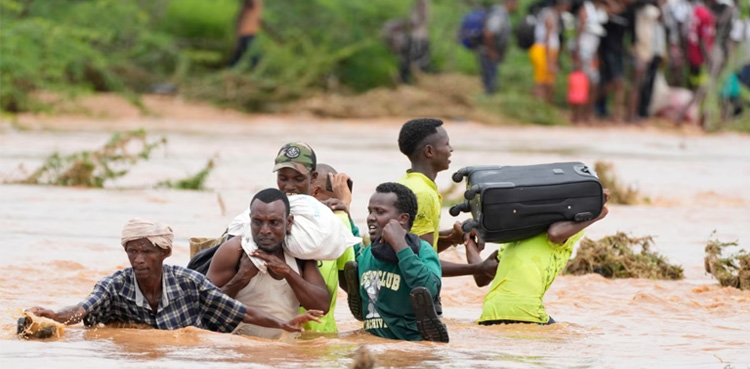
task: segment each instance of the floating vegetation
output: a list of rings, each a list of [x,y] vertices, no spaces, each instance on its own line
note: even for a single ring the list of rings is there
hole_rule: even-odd
[[[738,247],[738,242],[722,242],[715,238],[715,232],[714,232],[705,249],[705,256],[704,260],[705,270],[716,278],[722,286],[738,288],[744,290],[750,290],[750,254],[743,249],[734,254],[724,258],[721,256],[723,248],[730,247]]]
[[[635,186],[622,183],[615,173],[613,164],[608,162],[598,161],[594,163],[594,169],[603,187],[610,190],[610,194],[609,203],[625,205],[634,205],[640,203],[640,195],[638,190]]]
[[[592,273],[596,273],[608,278],[636,278],[677,280],[683,278],[683,267],[670,264],[666,258],[651,250],[653,240],[652,236],[640,237],[630,237],[621,231],[616,234],[605,237],[597,241],[585,237],[581,242],[575,257],[569,261],[565,269],[565,274],[580,275]]]
[[[141,129],[123,133],[114,133],[108,142],[100,149],[93,151],[82,151],[67,155],[62,155],[56,152],[49,156],[42,165],[28,177],[20,182],[26,184],[42,184],[64,186],[97,187],[102,188],[105,182],[124,176],[138,160],[147,160],[153,150],[167,142],[165,137],[153,142],[148,142],[146,130]],[[131,152],[134,147],[138,148],[135,153]]]
[[[214,167],[214,160],[210,159],[202,170],[192,176],[179,180],[173,181],[169,180],[163,181],[157,184],[157,187],[160,187],[189,190],[205,190],[205,182],[208,176]]]

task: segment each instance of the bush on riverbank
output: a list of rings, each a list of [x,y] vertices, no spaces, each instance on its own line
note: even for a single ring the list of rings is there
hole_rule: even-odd
[[[356,99],[360,93],[396,88],[397,60],[382,40],[381,29],[386,20],[408,16],[412,3],[396,0],[379,1],[315,0],[300,2],[266,2],[264,14],[264,29],[250,53],[260,54],[259,64],[250,70],[248,60],[234,68],[225,68],[234,48],[234,27],[239,2],[232,0],[137,0],[124,2],[115,0],[62,1],[42,0],[1,0],[0,5],[0,52],[3,56],[0,71],[1,78],[0,109],[12,112],[48,110],[55,108],[56,101],[39,98],[40,91],[67,99],[95,91],[116,91],[137,102],[137,94],[157,89],[162,85],[176,86],[178,91],[188,98],[214,102],[227,107],[252,111],[290,110],[285,104],[299,99],[328,94]],[[484,98],[477,87],[462,98],[471,103],[465,110],[480,110],[481,114],[443,115],[447,117],[466,117],[483,121],[504,121],[504,116],[523,122],[554,124],[566,121],[554,108],[539,103],[530,96],[531,72],[526,53],[511,46],[506,63],[500,68],[501,94],[492,98]],[[476,57],[456,43],[456,30],[469,5],[450,1],[433,1],[430,10],[432,73],[477,74]],[[419,83],[413,88],[435,95],[438,91]],[[455,95],[454,86],[446,86],[444,91]],[[470,80],[478,86],[478,77],[472,76]]]

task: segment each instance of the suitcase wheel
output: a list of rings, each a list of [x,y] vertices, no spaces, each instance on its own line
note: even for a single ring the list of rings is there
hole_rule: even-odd
[[[459,215],[462,212],[468,212],[472,209],[471,208],[470,204],[467,202],[463,202],[452,206],[449,210],[449,214],[454,217]]]

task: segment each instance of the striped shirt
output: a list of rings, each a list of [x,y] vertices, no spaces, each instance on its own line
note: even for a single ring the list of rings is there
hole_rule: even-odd
[[[140,291],[132,268],[127,268],[111,275],[98,282],[89,296],[81,305],[87,313],[84,319],[85,326],[94,326],[98,324],[121,323],[129,323],[146,324],[157,329],[171,330],[192,326],[218,332],[232,332],[243,319],[246,309],[244,305],[224,294],[201,274],[178,266],[163,265],[162,280],[162,297],[155,313]]]

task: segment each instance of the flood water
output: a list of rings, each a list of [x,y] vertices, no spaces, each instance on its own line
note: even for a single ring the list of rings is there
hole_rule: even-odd
[[[446,122],[453,147],[452,170],[471,164],[526,164],[559,161],[611,161],[623,182],[636,184],[649,204],[633,206],[611,205],[609,217],[589,228],[586,235],[596,239],[622,230],[636,236],[655,235],[655,249],[685,267],[685,281],[607,280],[598,276],[559,276],[544,298],[547,311],[560,323],[550,326],[518,325],[483,327],[476,325],[486,288],[477,288],[470,277],[444,279],[443,296],[444,314],[451,338],[450,344],[392,341],[368,335],[349,313],[341,290],[336,313],[340,334],[325,336],[307,333],[274,341],[219,334],[190,328],[174,331],[68,327],[65,336],[57,340],[26,341],[15,338],[15,323],[22,309],[37,305],[55,309],[82,301],[99,279],[129,265],[119,242],[120,227],[133,216],[170,223],[176,234],[175,249],[167,264],[186,265],[188,258],[188,237],[218,237],[228,222],[245,207],[256,190],[276,186],[271,166],[278,149],[287,141],[305,140],[315,149],[319,160],[353,176],[354,182],[353,218],[363,228],[367,201],[377,184],[398,179],[408,165],[395,143],[402,120],[360,121],[325,120],[288,116],[246,116],[221,112],[145,118],[131,117],[96,121],[91,118],[29,118],[25,130],[5,120],[0,127],[0,176],[6,182],[36,168],[51,151],[66,153],[102,146],[112,131],[145,127],[153,137],[166,136],[170,143],[103,190],[2,184],[0,190],[0,360],[3,368],[64,367],[180,368],[349,367],[358,346],[366,345],[376,358],[378,366],[406,368],[750,368],[750,292],[721,287],[703,271],[703,249],[712,231],[723,241],[736,241],[750,250],[750,136],[725,133],[708,135],[643,128],[584,128],[490,127],[464,122]],[[153,189],[154,183],[195,173],[213,156],[219,158],[203,192]],[[462,247],[440,255],[444,259],[465,260]],[[438,175],[438,186],[448,188],[451,171]],[[455,220],[445,212],[442,221],[447,227]],[[498,247],[488,244],[485,255]]]

